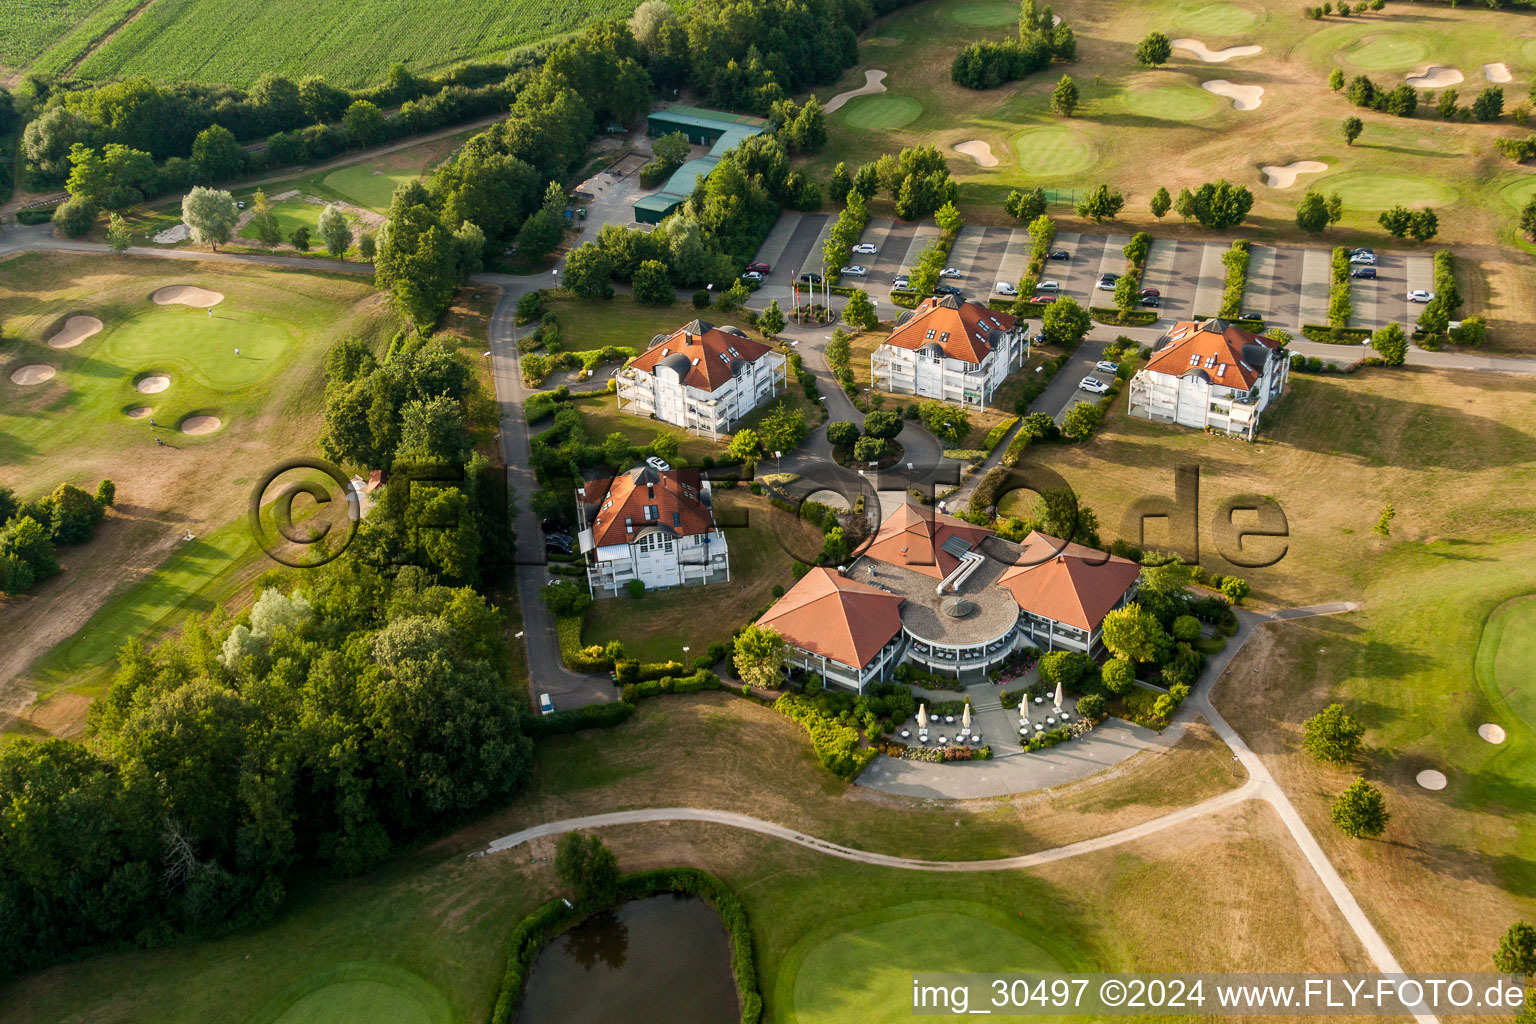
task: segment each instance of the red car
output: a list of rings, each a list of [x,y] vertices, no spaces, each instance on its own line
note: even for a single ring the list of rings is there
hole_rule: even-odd
[[[1057,296],[1053,295],[1036,295],[1029,300],[1031,304],[1050,304],[1056,301]]]
[[[748,272],[755,272],[766,275],[770,273],[770,265],[763,263],[754,263],[749,265],[744,269]]]

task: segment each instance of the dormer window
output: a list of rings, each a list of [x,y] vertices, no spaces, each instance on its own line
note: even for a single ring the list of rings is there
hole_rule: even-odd
[[[1191,355],[1189,362],[1190,367],[1198,366],[1200,362],[1200,355],[1197,353]]]

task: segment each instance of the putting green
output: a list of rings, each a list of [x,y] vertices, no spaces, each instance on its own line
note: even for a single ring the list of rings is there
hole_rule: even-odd
[[[398,185],[417,180],[421,176],[412,170],[376,170],[372,164],[360,164],[339,169],[328,174],[323,180],[325,186],[356,205],[382,213],[387,212],[393,191]]]
[[[1526,596],[1507,601],[1494,610],[1485,625],[1476,655],[1477,675],[1491,703],[1503,706],[1536,732],[1536,596]]]
[[[1508,183],[1500,189],[1499,194],[1508,205],[1517,210],[1522,210],[1536,192],[1536,174],[1525,174]]]
[[[440,991],[418,975],[402,969],[379,963],[348,963],[328,967],[307,976],[274,1001],[247,1020],[247,1024],[433,1024],[451,1024],[452,1012],[448,1002]]]
[[[888,131],[909,123],[921,115],[924,109],[922,104],[914,98],[898,95],[883,94],[855,98],[844,107],[843,118],[848,127],[864,131]]]
[[[297,329],[274,316],[236,308],[224,309],[222,304],[210,318],[205,310],[179,306],[152,307],[124,322],[110,326],[96,355],[137,374],[151,370],[171,376],[171,391],[192,381],[214,392],[238,391],[264,379],[282,365],[289,340],[298,336]]]
[[[1427,46],[1421,41],[1402,34],[1387,34],[1366,36],[1342,52],[1346,60],[1358,67],[1366,69],[1386,69],[1410,67],[1423,63],[1428,53]]]
[[[1258,15],[1249,9],[1230,3],[1216,3],[1195,9],[1178,18],[1178,24],[1196,34],[1215,35],[1231,35],[1248,29],[1258,21]]]
[[[943,11],[950,20],[964,25],[979,27],[993,27],[1018,24],[1020,16],[1020,7],[1018,3],[1011,3],[1006,0],[973,0],[969,2],[947,6]]]
[[[1526,61],[1532,63],[1536,63],[1536,39],[1531,39],[1522,44],[1520,52]]]
[[[1178,121],[1196,120],[1209,116],[1218,110],[1221,102],[1211,92],[1190,86],[1163,86],[1129,91],[1123,95],[1123,101],[1127,109],[1136,114],[1161,120]]]
[[[1450,186],[1426,177],[1399,175],[1385,175],[1362,172],[1350,172],[1319,180],[1314,187],[1323,194],[1338,192],[1346,210],[1382,210],[1399,205],[1420,207],[1441,205],[1455,201],[1456,193]]]
[[[1019,170],[1027,176],[1052,177],[1079,172],[1091,166],[1097,157],[1092,143],[1069,128],[1057,126],[1046,126],[1024,130],[1014,135],[1011,141],[1017,157]]]
[[[996,973],[1060,971],[1064,966],[1024,934],[1018,923],[990,907],[956,901],[935,901],[908,904],[842,920],[834,934],[813,933],[789,952],[784,969],[793,971],[791,1024],[841,1024],[850,1020],[868,1024],[897,1024],[913,1018],[913,972],[967,972]],[[1041,1021],[1064,1019],[1043,1016],[1030,1019]]]

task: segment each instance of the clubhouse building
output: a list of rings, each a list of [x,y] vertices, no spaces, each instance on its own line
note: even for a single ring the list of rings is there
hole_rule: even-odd
[[[897,665],[907,660],[929,671],[971,678],[984,674],[1020,646],[1097,653],[1102,649],[1100,633],[1106,613],[1135,599],[1140,567],[1134,562],[1032,531],[1020,544],[1000,539],[993,531],[908,503],[889,516],[863,554],[843,571],[814,567],[757,621],[785,638],[790,665],[821,677],[825,683],[861,691],[870,683],[891,678]]]
[[[736,422],[775,395],[786,380],[786,357],[732,326],[718,327],[695,319],[669,335],[656,335],[647,349],[616,374],[618,411],[649,417],[716,439],[734,430]]]
[[[1132,377],[1128,390],[1129,415],[1196,428],[1215,430],[1251,441],[1255,438],[1262,412],[1284,392],[1289,376],[1289,361],[1280,342],[1243,329],[1227,321],[1214,318],[1203,322],[1187,321],[1176,323],[1164,337],[1159,339],[1147,364]]]
[[[871,376],[874,387],[898,394],[907,394],[984,408],[1009,375],[1021,366],[1029,351],[1028,332],[1014,316],[953,296],[925,298],[916,308],[902,313],[889,337],[871,354]]]
[[[609,479],[594,480],[577,489],[578,545],[585,560],[589,590],[595,596],[620,593],[631,580],[640,580],[648,589],[726,582],[731,578],[727,541],[713,519],[711,486],[696,469],[660,471],[645,465]]]

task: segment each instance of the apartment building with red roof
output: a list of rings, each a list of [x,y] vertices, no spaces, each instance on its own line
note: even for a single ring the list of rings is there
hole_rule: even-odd
[[[632,580],[640,580],[649,589],[730,581],[729,546],[713,515],[711,484],[695,469],[661,471],[645,465],[617,476],[589,481],[577,489],[578,547],[586,561],[589,590],[596,596],[619,593]]]
[[[1263,411],[1284,392],[1289,378],[1289,364],[1282,343],[1214,318],[1203,322],[1181,321],[1156,343],[1148,363],[1133,376],[1128,389],[1129,415],[1203,429],[1212,429],[1248,440],[1255,438]]]
[[[717,326],[695,319],[668,335],[655,335],[647,349],[616,373],[618,410],[657,419],[714,438],[733,431],[735,423],[774,396],[786,380],[786,356],[732,326]]]
[[[979,303],[945,296],[925,298],[915,309],[903,312],[887,339],[871,354],[871,376],[874,387],[899,394],[907,394],[984,408],[1007,377],[1021,366],[1029,351],[1028,332],[1017,318]]]

